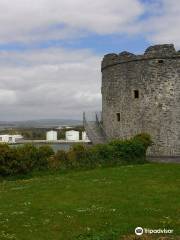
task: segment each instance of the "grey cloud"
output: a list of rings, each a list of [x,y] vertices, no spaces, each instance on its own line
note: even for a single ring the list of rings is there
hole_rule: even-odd
[[[151,4],[147,4],[147,11],[150,15],[149,18],[144,21],[141,22],[141,28],[145,35],[147,39],[151,42],[160,44],[161,43],[174,43],[177,48],[179,48],[180,46],[180,30],[179,26],[180,20],[180,1],[178,0],[161,0],[157,1],[153,1]]]
[[[44,117],[72,117],[82,117],[82,110],[93,110],[100,109],[101,104],[100,83],[100,65],[101,57],[94,55],[89,51],[85,50],[75,51],[69,51],[54,49],[47,49],[45,50],[29,51],[21,53],[15,53],[12,55],[10,51],[5,53],[5,60],[15,58],[19,63],[19,59],[23,59],[25,66],[20,66],[13,63],[6,67],[0,67],[0,108],[3,113],[0,117],[0,119],[10,118],[17,119],[26,119]],[[0,61],[3,62],[3,56],[0,57]],[[1,99],[9,99],[6,101]]]
[[[136,0],[125,0],[127,1],[115,0],[112,2],[108,0],[101,0],[95,1],[85,0],[33,0],[29,1],[19,0],[13,0],[13,2],[5,0],[0,0],[0,21],[1,25],[0,34],[0,42],[23,42],[42,41],[44,38],[49,39],[60,39],[73,37],[83,33],[83,30],[94,32],[101,34],[107,34],[122,31],[126,32],[126,28],[129,24],[134,22],[144,11],[143,4]]]
[[[178,48],[180,45],[180,32],[178,23],[180,22],[180,0],[154,0],[150,1],[132,0],[114,0],[113,3],[109,0],[100,0],[96,1],[88,0],[33,0],[29,1],[19,0],[13,0],[13,2],[5,0],[0,0],[0,21],[1,25],[0,34],[0,43],[15,42],[31,43],[34,42],[43,42],[44,39],[49,40],[71,39],[86,35],[88,31],[98,34],[108,34],[117,33],[126,34],[143,34],[145,38],[152,42],[158,43],[171,42],[175,42]]]

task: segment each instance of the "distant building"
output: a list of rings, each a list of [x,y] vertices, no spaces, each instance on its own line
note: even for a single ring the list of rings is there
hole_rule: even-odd
[[[62,125],[64,126],[60,126],[56,128],[59,130],[64,129],[72,129],[74,127],[70,126]]]
[[[0,143],[14,143],[18,142],[18,141],[23,139],[23,136],[21,135],[12,135],[7,134],[3,135],[0,135]]]
[[[69,141],[79,141],[79,131],[71,130],[70,131],[66,131],[66,140]]]
[[[56,141],[57,139],[57,131],[55,131],[51,130],[53,131],[48,131],[46,134],[46,140],[49,141]]]
[[[86,131],[82,132],[82,140],[85,141],[90,141],[88,137],[86,132],[84,132]]]

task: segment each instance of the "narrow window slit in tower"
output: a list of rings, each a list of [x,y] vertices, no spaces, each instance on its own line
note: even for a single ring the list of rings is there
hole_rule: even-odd
[[[120,122],[120,113],[118,113],[116,114],[117,118],[117,121]]]
[[[160,59],[159,61],[158,59],[158,63],[164,63],[164,60]]]
[[[139,91],[138,90],[134,90],[134,98],[137,98],[135,99],[139,98]]]

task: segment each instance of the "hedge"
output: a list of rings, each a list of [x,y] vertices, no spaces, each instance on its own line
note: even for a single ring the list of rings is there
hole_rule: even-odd
[[[71,147],[69,151],[60,150],[55,153],[50,146],[45,145],[40,147],[35,147],[34,145],[28,144],[14,148],[10,147],[5,144],[0,144],[0,175],[4,176],[9,175],[26,174],[36,169],[37,170],[52,169],[57,170],[80,169],[89,169],[97,167],[115,166],[125,164],[141,164],[146,162],[146,153],[147,149],[152,143],[151,138],[148,134],[142,133],[130,139],[124,140],[114,140],[108,143],[104,144],[100,144],[89,146],[81,144],[75,144]]]

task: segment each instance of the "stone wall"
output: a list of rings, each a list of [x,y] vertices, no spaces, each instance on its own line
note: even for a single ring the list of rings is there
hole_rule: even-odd
[[[148,48],[143,55],[136,55],[127,52],[123,52],[118,55],[113,53],[104,56],[102,63],[102,108],[103,126],[109,139],[120,138],[124,139],[133,136],[138,133],[145,132],[151,134],[154,144],[149,151],[149,155],[160,156],[180,156],[180,52],[176,52],[173,45],[169,44],[157,45]]]

